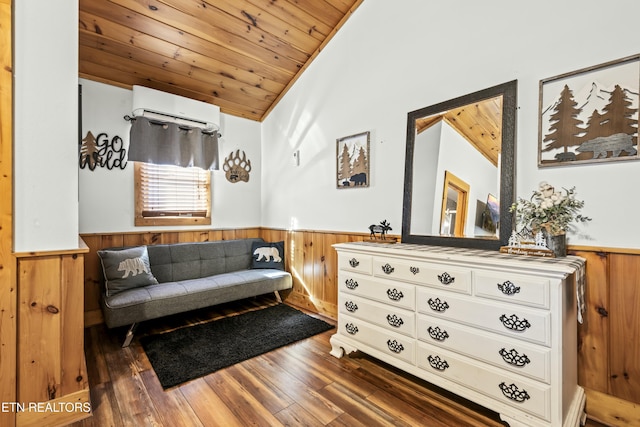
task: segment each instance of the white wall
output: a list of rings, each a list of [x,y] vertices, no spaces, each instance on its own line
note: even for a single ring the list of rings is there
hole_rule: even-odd
[[[14,250],[18,252],[41,251],[78,248],[78,174],[77,170],[78,106],[78,1],[22,0],[14,2],[14,188],[14,221],[15,227]]]
[[[230,183],[226,179],[220,161],[220,170],[212,172],[212,228],[260,227],[261,219],[260,194],[261,190],[260,123],[245,119],[221,114],[221,129],[222,137],[219,142],[220,154],[222,159],[238,149],[243,150],[252,164],[249,182]],[[133,164],[128,164],[123,170],[118,168],[109,169],[98,167],[91,171],[88,167],[79,170],[79,207],[80,233],[98,233],[159,230],[166,229],[193,229],[193,226],[141,227],[134,226],[134,201]],[[90,130],[95,137],[104,132],[110,140],[115,136],[121,137],[128,150],[130,123],[124,120],[124,116],[132,112],[132,91],[82,79],[82,134],[84,138]]]
[[[405,0],[403,2],[367,1],[362,4],[264,122],[262,126],[264,178],[262,197],[264,226],[365,232],[370,224],[387,218],[398,233],[401,228],[402,200],[407,112],[514,79],[518,79],[517,156],[517,194],[527,198],[543,179],[559,187],[577,186],[578,196],[587,202],[583,213],[595,219],[569,236],[570,244],[639,248],[640,241],[634,218],[640,207],[640,201],[634,196],[633,187],[640,173],[640,162],[622,162],[537,169],[538,83],[542,79],[638,53],[637,18],[640,14],[640,2],[633,0],[613,0],[605,5],[597,0],[514,2],[508,0],[464,1],[453,7],[448,3]],[[363,189],[335,190],[336,138],[371,130],[371,187]],[[296,168],[291,160],[295,148],[301,152],[301,166]]]
[[[213,228],[255,226],[367,232],[367,225],[387,219],[398,234],[401,228],[406,112],[518,78],[517,193],[526,198],[542,179],[558,186],[578,186],[578,195],[586,201],[585,213],[595,219],[570,237],[570,243],[610,247],[640,248],[640,240],[632,219],[640,204],[632,191],[640,172],[640,162],[622,162],[537,169],[538,82],[542,79],[638,53],[636,17],[640,14],[640,3],[635,0],[614,0],[604,5],[598,0],[539,1],[526,3],[497,0],[478,2],[467,0],[453,8],[449,4],[408,0],[401,3],[370,0],[363,3],[274,110],[262,124],[224,115],[221,144],[224,155],[238,148],[246,151],[254,166],[250,183],[228,184],[220,171],[214,174]],[[43,0],[15,1],[15,172],[15,250],[19,252],[76,248],[78,233],[134,231],[131,198],[131,171],[78,171],[77,116],[77,0],[58,2]],[[336,164],[336,138],[371,130],[371,183],[369,188],[336,190],[335,186]],[[87,106],[95,115],[83,114],[88,126],[112,135],[123,131],[122,115],[128,113],[128,93],[112,87],[113,92]],[[294,166],[293,151],[300,149],[300,167]]]

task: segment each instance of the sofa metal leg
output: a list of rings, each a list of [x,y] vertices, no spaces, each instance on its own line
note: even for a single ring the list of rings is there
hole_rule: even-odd
[[[274,291],[274,293],[278,303],[282,303],[282,300],[280,295],[278,291]]]
[[[137,323],[133,323],[130,327],[126,334],[124,342],[121,348],[125,348],[129,346],[133,338],[135,330],[136,329],[138,324]]]

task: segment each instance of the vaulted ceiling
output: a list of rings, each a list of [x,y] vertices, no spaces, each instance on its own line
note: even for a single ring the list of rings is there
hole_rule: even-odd
[[[493,164],[497,166],[502,144],[502,96],[498,96],[437,114],[416,120],[416,132],[420,133],[440,121],[445,121],[464,138],[470,143],[486,158]]]
[[[79,39],[79,77],[126,88],[139,85],[218,105],[223,113],[262,121],[363,0],[80,0]]]

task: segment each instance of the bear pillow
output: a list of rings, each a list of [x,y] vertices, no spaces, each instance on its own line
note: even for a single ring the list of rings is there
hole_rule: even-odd
[[[158,282],[151,272],[147,248],[146,246],[116,250],[102,250],[98,251],[102,266],[105,282],[106,297],[109,297],[126,290],[158,283]]]
[[[252,263],[251,268],[258,269],[267,269],[265,268],[284,270],[284,241],[267,243],[257,242],[252,243]]]

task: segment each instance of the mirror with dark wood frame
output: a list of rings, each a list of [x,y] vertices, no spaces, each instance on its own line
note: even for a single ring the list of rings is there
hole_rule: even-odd
[[[496,250],[507,243],[512,230],[513,216],[509,209],[514,200],[515,188],[515,153],[517,90],[517,79],[408,113],[402,231],[402,242],[429,245],[463,247]]]

